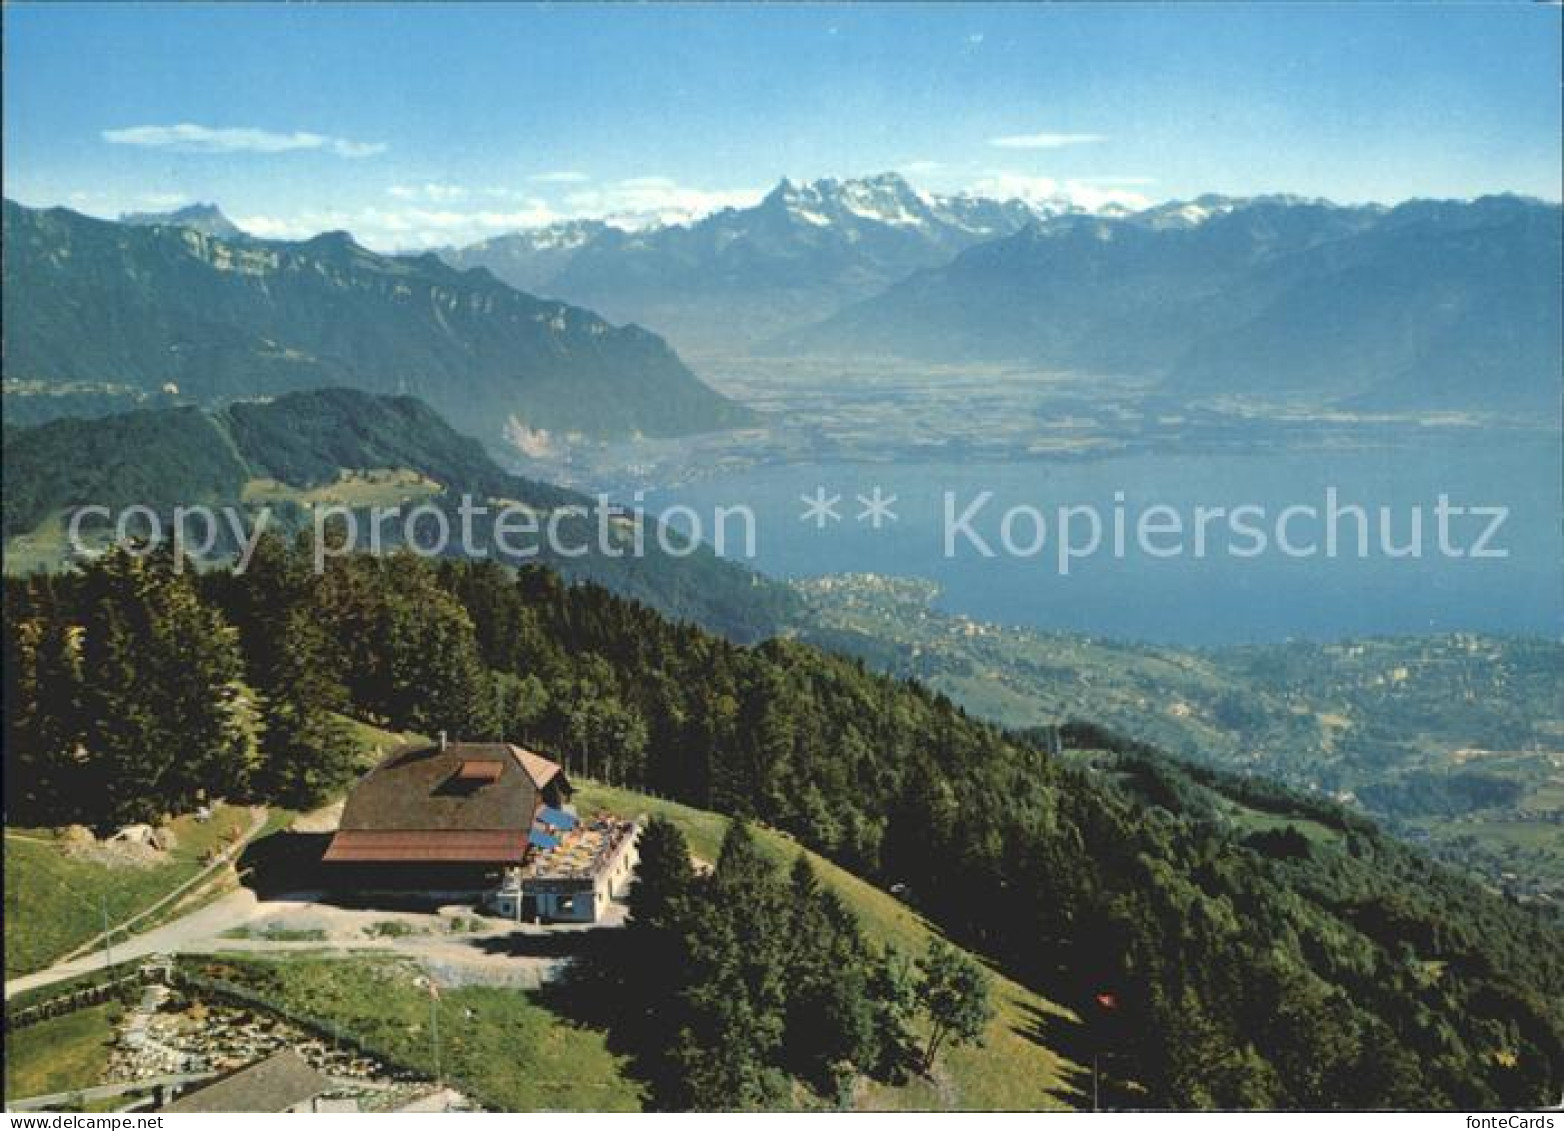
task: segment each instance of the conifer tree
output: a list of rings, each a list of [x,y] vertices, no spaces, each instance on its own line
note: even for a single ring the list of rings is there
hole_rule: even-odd
[[[79,701],[81,692],[80,633],[63,608],[50,578],[39,574],[10,592],[4,606],[5,625],[4,654],[0,666],[4,678],[6,795],[11,819],[26,823],[49,824],[80,819],[81,722]]]
[[[158,551],[141,558],[124,549],[113,549],[84,573],[82,669],[86,675],[82,698],[87,784],[100,790],[99,824],[153,819],[163,812],[181,810],[203,797],[235,796],[245,792],[256,756],[241,679],[243,674],[236,634],[217,612],[201,602],[187,572],[175,572],[171,556]]]
[[[264,680],[268,689],[263,699],[262,718],[265,761],[258,784],[267,798],[293,808],[308,808],[323,802],[351,781],[356,771],[358,748],[351,730],[338,712],[346,708],[346,693],[330,668],[330,650],[323,628],[302,605],[279,616],[290,646],[271,655]]]
[[[678,931],[684,928],[686,917],[684,905],[695,885],[688,842],[679,827],[663,817],[652,817],[642,831],[638,843],[639,864],[628,897],[628,924],[632,932],[645,933]]]
[[[782,1036],[786,987],[784,889],[772,865],[763,856],[743,821],[730,824],[708,887],[701,929],[690,934],[692,977],[688,996],[690,1026],[681,1039],[680,1059],[686,1070],[694,1106],[706,1109],[753,1109],[769,1106],[780,1094],[784,1083],[775,1065]]]
[[[794,1073],[838,1100],[844,1099],[856,1074],[873,1071],[878,1061],[870,987],[870,956],[855,919],[836,896],[822,887],[807,857],[801,853],[796,859],[789,877],[788,936],[791,948],[788,963],[784,1042],[785,1062]]]

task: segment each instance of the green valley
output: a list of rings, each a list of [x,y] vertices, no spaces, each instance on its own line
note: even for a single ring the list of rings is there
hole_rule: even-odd
[[[1414,841],[1517,896],[1564,907],[1564,692],[1557,677],[1564,664],[1564,643],[1469,634],[1320,643],[1298,642],[1198,650],[1136,644],[984,623],[936,609],[937,587],[919,580],[848,575],[797,583],[813,619],[803,638],[862,657],[877,668],[927,682],[978,715],[1024,730],[1088,718],[1192,760],[1274,778],[1366,809]]]

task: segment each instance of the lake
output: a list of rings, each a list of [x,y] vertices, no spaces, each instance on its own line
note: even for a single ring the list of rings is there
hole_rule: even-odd
[[[727,554],[780,578],[862,571],[931,578],[943,587],[942,607],[980,619],[1103,636],[1195,645],[1467,630],[1559,636],[1564,629],[1558,439],[1535,435],[1451,443],[1445,433],[1437,446],[1223,455],[1145,453],[1081,462],[792,464],[748,469],[647,495],[649,511],[683,503],[700,515],[709,541],[714,507],[749,506],[755,515],[755,556],[746,559],[738,520],[730,520]],[[1059,564],[1059,507],[1095,507],[1101,528],[1099,550]],[[1449,512],[1445,547],[1440,546],[1436,508],[1441,492],[1452,507],[1504,507],[1507,518]],[[1421,555],[1391,558],[1383,552],[1381,508],[1388,508],[1391,550],[1409,550],[1415,511],[1421,511]],[[877,485],[897,517],[875,529],[855,495],[870,496]],[[805,522],[800,516],[817,490],[842,497],[830,514]],[[1326,492],[1333,487],[1338,511],[1336,557],[1326,556]],[[1196,507],[1254,510],[1206,519],[1202,556],[1196,556]],[[1078,511],[1068,517],[1073,549],[1090,546],[1091,518]],[[1278,546],[1277,519],[1289,507],[1314,507],[1288,516],[1281,534],[1292,553]],[[1359,521],[1349,507],[1362,506],[1368,554],[1359,558]],[[1259,527],[1269,545],[1255,554],[1256,536],[1238,533],[1238,526]],[[1113,542],[1116,513],[1125,532],[1121,553]],[[1143,542],[1137,533],[1143,520],[1153,529]],[[966,525],[954,522],[976,504]]]

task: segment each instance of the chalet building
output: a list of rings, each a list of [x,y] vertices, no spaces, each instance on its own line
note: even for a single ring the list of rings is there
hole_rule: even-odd
[[[550,832],[557,844],[533,854],[523,865],[506,869],[499,887],[486,895],[484,904],[501,916],[522,920],[585,923],[597,922],[613,900],[627,894],[638,860],[639,824],[610,818],[600,818]]]
[[[181,1114],[216,1113],[294,1113],[319,1111],[319,1096],[330,1088],[330,1082],[312,1067],[293,1049],[287,1048],[259,1061],[232,1072],[157,1109],[161,1112]]]
[[[561,766],[528,750],[506,743],[446,742],[397,751],[380,763],[353,789],[324,858],[336,886],[360,892],[417,893],[455,900],[473,899],[507,918],[592,923],[628,887],[635,863],[636,825],[608,819],[582,821],[571,806],[571,786]]]

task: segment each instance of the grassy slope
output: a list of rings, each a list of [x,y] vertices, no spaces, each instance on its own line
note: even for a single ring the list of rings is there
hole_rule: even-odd
[[[564,1019],[527,991],[474,987],[442,991],[440,1013],[444,1069],[486,1104],[507,1110],[637,1108],[644,1101],[640,1087],[608,1045],[608,1035]],[[432,1072],[427,995],[414,982],[418,968],[398,959],[364,956],[347,961],[290,955],[285,961],[224,954],[212,960],[216,973],[251,985],[279,1004],[328,1020],[366,1037],[403,1063]],[[868,1109],[1038,1109],[1066,1107],[1069,1090],[1063,1079],[1070,1066],[1029,1035],[1047,1016],[1067,1021],[1067,1012],[996,974],[997,1014],[981,1045],[943,1053],[935,1079],[892,1088],[872,1084],[858,1097],[858,1106]],[[872,940],[920,954],[935,930],[897,900],[811,853],[821,878],[850,905]],[[715,857],[728,822],[722,815],[586,782],[576,798],[584,813],[606,810],[623,815],[658,813],[681,825],[698,857],[709,860]],[[757,828],[758,843],[780,865],[788,865],[800,849],[788,836]]]
[[[245,504],[274,504],[286,500],[305,506],[330,504],[358,508],[378,506],[398,506],[436,497],[442,492],[442,486],[419,472],[404,467],[361,470],[342,470],[335,482],[309,488],[295,487],[271,478],[250,479],[245,485],[242,498]]]
[[[101,1082],[106,1068],[115,1022],[124,1008],[119,1002],[110,1001],[24,1028],[7,1037],[5,1053],[5,1093],[8,1098],[21,1098],[93,1086]]]
[[[43,518],[33,530],[15,536],[4,543],[3,554],[3,569],[6,574],[21,576],[34,572],[60,570],[70,559],[70,549],[64,518],[60,512],[54,512]]]
[[[957,1049],[943,1055],[935,1081],[919,1081],[902,1088],[872,1087],[861,1101],[862,1106],[879,1109],[919,1109],[1034,1110],[1067,1106],[1070,1087],[1064,1080],[1072,1066],[1029,1035],[1047,1018],[1069,1021],[1069,1012],[995,973],[996,1016],[988,1028],[982,1046]],[[813,853],[806,853],[822,879],[858,916],[867,936],[876,943],[893,945],[909,955],[921,954],[937,930],[899,901]],[[623,815],[643,814],[664,816],[682,827],[697,858],[715,860],[728,820],[721,815],[623,790],[590,783],[580,783],[576,801],[584,814],[604,809]],[[763,850],[784,868],[802,851],[789,836],[759,827],[756,836]]]
[[[204,857],[231,834],[244,831],[250,822],[247,809],[221,806],[211,821],[202,824],[187,816],[172,822],[179,843],[164,863],[154,867],[116,867],[70,858],[52,829],[6,829],[4,854],[6,974],[7,978],[43,968],[102,931],[102,901],[106,896],[111,923],[120,923],[152,905],[202,870]],[[391,732],[350,720],[368,766],[393,748],[418,736]],[[145,930],[198,907],[200,899],[178,900],[165,911],[137,922],[136,930]],[[294,815],[281,810],[270,813],[264,834],[289,822]]]
[[[50,830],[6,830],[4,851],[6,974],[10,976],[43,968],[103,930],[103,905],[106,900],[111,923],[119,923],[151,905],[203,870],[205,856],[248,828],[249,810],[226,806],[218,809],[211,820],[203,823],[186,816],[171,823],[179,842],[165,862],[151,867],[110,866],[72,858]]]
[[[441,998],[444,1067],[488,1105],[509,1110],[568,1109],[623,1110],[641,1106],[642,1091],[608,1047],[608,1035],[565,1020],[526,991],[471,987],[447,990]],[[1066,1011],[996,974],[997,1013],[981,1045],[945,1052],[934,1078],[894,1088],[872,1085],[859,1095],[858,1106],[869,1109],[1041,1109],[1067,1106],[1069,1065],[1030,1035],[1049,1018],[1068,1023]],[[284,962],[247,955],[214,959],[220,973],[263,990],[277,1004],[342,1024],[409,1065],[433,1072],[427,1029],[428,997],[413,981],[419,970],[406,961],[369,955],[347,960],[290,955]],[[72,930],[78,942],[98,929],[91,901],[58,898],[13,915],[19,881],[30,893],[63,888],[57,874],[61,866],[81,870],[71,876],[77,889],[117,882],[130,871],[147,882],[135,897],[143,906],[167,888],[151,886],[175,865],[138,872],[62,861],[57,846],[7,838],[8,957],[65,950],[62,932]],[[99,1081],[108,1020],[84,1013],[28,1031],[17,1062],[33,1081],[51,1072],[49,1088],[86,1086]],[[921,953],[935,930],[900,902],[814,854],[809,854],[821,877],[856,912],[869,938],[911,954]],[[584,811],[661,814],[681,825],[699,858],[715,859],[727,822],[723,816],[631,792],[586,783],[578,799]],[[757,828],[758,842],[781,867],[790,863],[800,849],[788,836]],[[364,738],[388,743],[398,737],[365,728]],[[18,1083],[12,1094],[33,1094],[48,1088]]]
[[[510,1111],[551,1110],[637,1110],[641,1105],[640,1087],[623,1072],[620,1059],[608,1050],[606,1034],[571,1024],[543,1006],[527,991],[479,986],[443,989],[439,1001],[441,1070],[459,1087],[469,1090],[487,1106]],[[366,956],[350,960],[308,957],[295,954],[282,959],[226,956],[205,964],[215,974],[259,989],[280,1006],[338,1024],[397,1061],[433,1075],[434,1068],[428,991],[417,984],[422,970],[409,960]]]
[[[328,504],[360,508],[376,506],[407,506],[439,495],[440,485],[413,470],[401,467],[360,471],[343,471],[335,482],[311,488],[294,487],[273,479],[259,478],[246,481],[241,499],[225,500],[226,505],[241,505],[252,510],[289,501],[303,507]],[[65,569],[74,558],[66,527],[67,510],[48,513],[33,529],[13,536],[4,544],[3,571],[15,577],[35,572],[51,572]],[[82,525],[82,542],[92,550],[106,547],[111,539],[105,536],[104,526],[94,520]],[[245,519],[253,523],[253,514]]]

